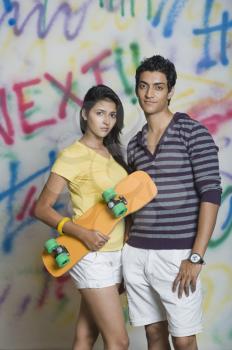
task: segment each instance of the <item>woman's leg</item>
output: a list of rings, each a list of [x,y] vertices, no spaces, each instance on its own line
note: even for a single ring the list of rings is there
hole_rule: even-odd
[[[80,308],[80,310],[77,321],[76,330],[74,341],[73,345],[72,350],[90,350],[92,349],[94,344],[97,339],[99,332],[95,322],[94,323],[93,317],[90,312],[88,307],[82,297]]]
[[[80,291],[83,298],[88,306],[90,311],[97,326],[103,338],[105,350],[127,350],[129,345],[128,337],[125,326],[123,314],[117,287],[116,285],[108,287],[103,288],[85,289],[81,289]]]

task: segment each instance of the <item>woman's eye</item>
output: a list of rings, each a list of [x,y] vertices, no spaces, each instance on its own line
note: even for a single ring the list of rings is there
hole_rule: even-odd
[[[116,113],[112,113],[111,116],[114,120],[117,116]]]
[[[96,114],[100,116],[104,115],[103,114],[103,112],[101,111],[97,111]]]

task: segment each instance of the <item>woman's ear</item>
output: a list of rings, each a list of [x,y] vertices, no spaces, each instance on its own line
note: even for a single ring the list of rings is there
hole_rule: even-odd
[[[83,109],[81,113],[82,117],[85,121],[87,120],[86,111]]]

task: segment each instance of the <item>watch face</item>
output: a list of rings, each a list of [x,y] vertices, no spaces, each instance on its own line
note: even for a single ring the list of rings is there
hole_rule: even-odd
[[[201,258],[198,254],[194,253],[195,254],[192,254],[190,258],[191,262],[196,263],[198,263],[201,259]]]

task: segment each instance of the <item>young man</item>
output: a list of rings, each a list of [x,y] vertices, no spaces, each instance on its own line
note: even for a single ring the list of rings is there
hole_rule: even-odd
[[[131,323],[135,326],[145,326],[147,341],[149,350],[169,350],[170,346],[168,338],[170,333],[175,350],[197,350],[196,334],[202,331],[202,294],[200,282],[198,277],[204,263],[204,255],[215,225],[218,209],[220,204],[221,192],[218,162],[218,149],[207,129],[184,113],[172,113],[169,109],[170,100],[173,95],[177,76],[173,63],[157,54],[144,60],[136,70],[136,93],[141,107],[146,117],[147,123],[138,134],[133,137],[128,145],[128,162],[132,170],[144,170],[154,179],[158,189],[158,196],[141,210],[134,214],[129,237],[123,251],[124,278],[128,295],[129,310]]]

